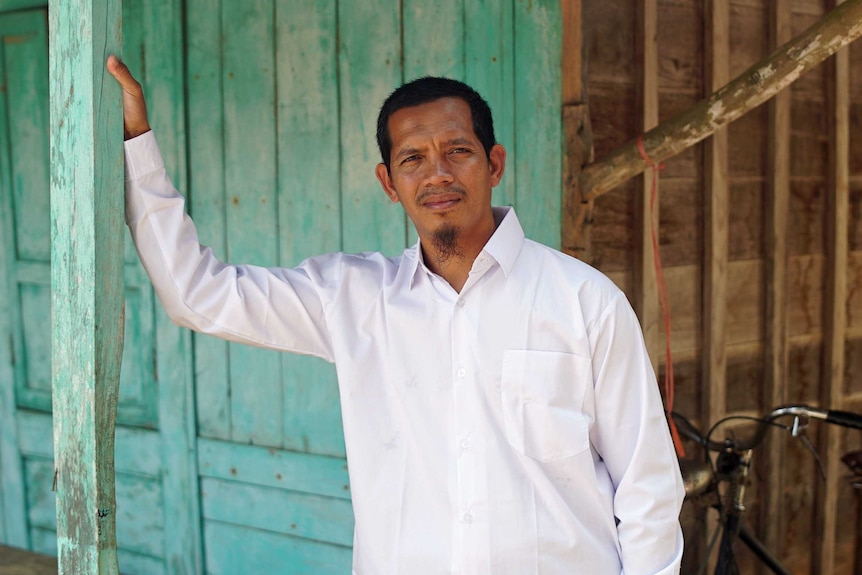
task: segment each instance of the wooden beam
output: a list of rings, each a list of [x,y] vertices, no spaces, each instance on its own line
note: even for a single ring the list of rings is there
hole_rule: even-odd
[[[561,5],[562,31],[562,53],[561,57],[562,77],[562,106],[585,104],[585,92],[584,88],[582,58],[583,51],[582,16],[582,0],[560,0]]]
[[[824,295],[823,374],[820,396],[821,405],[830,409],[843,409],[843,384],[845,365],[845,345],[848,249],[849,176],[849,106],[850,102],[849,65],[849,52],[845,49],[836,53],[827,70],[827,108],[829,112],[829,168],[827,192],[826,241],[826,287]],[[814,562],[814,572],[820,574],[835,573],[837,513],[839,487],[842,476],[841,454],[842,448],[842,431],[834,426],[824,426],[820,436],[820,453],[824,454],[826,480],[817,484],[815,540],[819,545]]]
[[[119,87],[104,69],[107,54],[121,51],[121,2],[112,0],[52,0],[49,6],[50,53],[52,288],[52,371],[58,561],[61,574],[114,575],[118,573],[115,532],[114,437],[123,331],[123,169],[121,100]]]
[[[728,136],[726,127],[716,131],[706,142],[704,150],[705,165],[704,214],[703,309],[702,381],[700,415],[704,429],[720,420],[727,412],[726,353],[726,333],[729,200],[728,177]],[[706,88],[712,93],[728,81],[730,45],[729,32],[729,6],[725,0],[709,0],[705,6],[705,38],[704,55],[706,71]],[[704,534],[713,532],[718,525],[719,515],[710,509],[704,516]],[[717,552],[708,557],[710,572],[715,568]],[[700,542],[705,551],[708,546],[705,536]]]
[[[765,253],[766,279],[765,366],[763,398],[764,408],[785,404],[787,400],[787,242],[786,235],[789,211],[790,181],[790,153],[791,95],[789,91],[781,91],[769,103],[768,188],[768,201],[766,205]],[[763,475],[766,485],[763,495],[764,504],[761,508],[761,525],[765,526],[764,541],[780,557],[784,530],[784,482],[785,438],[772,433],[766,440],[763,462]],[[790,0],[770,0],[770,49],[774,50],[792,39]]]
[[[634,215],[636,228],[634,262],[634,307],[640,320],[646,346],[654,371],[658,374],[659,358],[665,355],[661,327],[658,288],[655,267],[655,256],[651,233],[659,234],[659,201],[657,188],[653,210],[650,206],[653,179],[651,174],[645,174],[638,188],[639,192],[634,199],[635,204]],[[637,3],[637,46],[639,78],[638,87],[641,107],[640,128],[645,132],[658,124],[659,111],[658,96],[658,51],[657,34],[658,0],[644,0]],[[590,201],[590,197],[585,194],[583,199]],[[655,184],[658,188],[658,176]]]
[[[847,0],[791,42],[762,60],[708,98],[701,101],[688,110],[644,134],[643,139],[644,149],[654,163],[664,161],[711,135],[714,131],[768,100],[803,74],[849,43],[862,35],[862,0]],[[587,167],[581,174],[581,185],[585,199],[589,200],[609,191],[630,178],[642,173],[648,166],[640,154],[636,140],[623,145],[603,160]]]
[[[705,211],[705,227],[704,240],[705,254],[704,267],[703,384],[701,414],[704,422],[711,424],[722,418],[726,412],[726,326],[729,198],[727,175],[728,169],[728,137],[726,127],[716,131],[705,145],[706,170],[704,207]],[[705,54],[708,86],[712,92],[726,83],[729,77],[729,6],[725,0],[711,0],[706,4],[707,28]]]
[[[561,71],[562,79],[563,126],[565,149],[563,160],[562,244],[563,251],[587,262],[593,261],[590,249],[590,225],[592,220],[593,202],[583,201],[578,184],[583,166],[592,159],[592,135],[583,76],[582,0],[560,0],[563,32],[562,37]]]

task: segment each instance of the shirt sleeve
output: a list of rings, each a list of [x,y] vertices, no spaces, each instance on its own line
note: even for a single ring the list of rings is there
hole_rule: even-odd
[[[339,254],[330,254],[291,269],[225,264],[217,259],[210,248],[200,245],[194,224],[185,211],[185,201],[168,178],[156,140],[152,131],[126,142],[126,220],[140,258],[169,317],[178,325],[231,341],[262,347],[317,356],[333,362],[332,346],[319,288],[326,280],[327,272],[339,268]]]
[[[639,323],[625,296],[619,292],[590,333],[595,389],[596,416],[592,440],[608,471],[615,487],[614,506],[624,575],[671,575],[679,572],[683,549],[682,531],[679,522],[679,514],[684,497],[684,488],[652,366],[646,351]]]

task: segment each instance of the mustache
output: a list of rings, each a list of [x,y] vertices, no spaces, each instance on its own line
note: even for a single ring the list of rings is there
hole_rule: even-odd
[[[464,198],[467,194],[465,189],[457,185],[453,185],[445,188],[429,188],[419,193],[416,197],[416,203],[420,204],[427,199],[434,196],[454,193]]]

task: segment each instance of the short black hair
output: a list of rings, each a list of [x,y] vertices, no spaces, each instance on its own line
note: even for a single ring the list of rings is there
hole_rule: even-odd
[[[389,132],[388,121],[392,114],[401,109],[416,106],[444,98],[458,98],[464,101],[470,108],[474,132],[489,158],[491,149],[496,143],[494,132],[492,113],[488,104],[478,92],[463,82],[447,78],[430,76],[420,78],[404,84],[391,93],[383,103],[378,116],[376,138],[383,162],[389,171],[390,165],[390,158],[392,150],[392,140]]]

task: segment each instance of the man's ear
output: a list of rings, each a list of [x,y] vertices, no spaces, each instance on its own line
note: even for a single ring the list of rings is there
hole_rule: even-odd
[[[506,150],[502,145],[496,144],[491,148],[489,155],[489,163],[492,187],[498,186],[503,176],[505,170]]]
[[[392,182],[391,176],[388,169],[385,164],[381,163],[376,165],[375,173],[384,191],[391,201],[397,203],[399,200],[397,193]]]

